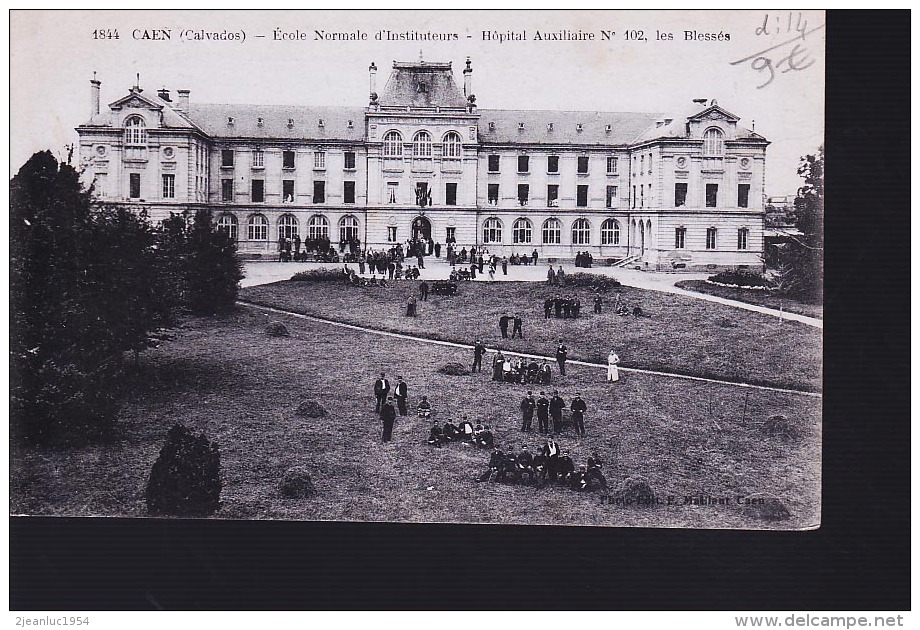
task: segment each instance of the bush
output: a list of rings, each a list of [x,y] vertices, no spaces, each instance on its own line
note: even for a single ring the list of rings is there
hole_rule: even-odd
[[[296,414],[301,417],[312,418],[318,418],[327,416],[327,412],[325,408],[317,402],[313,400],[305,400],[298,405],[296,412]]]
[[[465,376],[470,374],[470,369],[463,364],[458,362],[450,362],[438,369],[438,372],[443,374],[455,376]]]
[[[760,273],[743,270],[731,270],[729,271],[724,271],[709,277],[708,280],[714,283],[747,287],[764,288],[769,288],[770,284]]]
[[[271,321],[266,327],[265,331],[269,336],[274,337],[289,337],[289,332],[285,325],[281,322],[277,321]]]
[[[766,493],[756,493],[740,499],[744,505],[743,512],[746,516],[762,520],[785,520],[791,516],[789,511],[779,498]]]
[[[576,287],[588,287],[601,292],[607,292],[622,287],[621,283],[614,278],[602,275],[588,273],[576,272],[565,276],[565,285]]]
[[[651,508],[655,506],[656,495],[647,480],[642,477],[637,476],[626,478],[621,486],[614,492],[613,497],[616,502],[624,506],[631,506]]]
[[[176,424],[168,432],[166,442],[152,468],[146,489],[146,501],[150,515],[211,516],[220,506],[220,495],[222,487],[220,476],[220,455],[218,446],[202,435],[195,436],[184,426]]]
[[[337,282],[343,282],[344,278],[343,270],[337,269],[319,268],[310,270],[302,271],[294,274],[290,280],[295,281],[328,282],[332,281]]]
[[[279,485],[279,490],[282,497],[287,498],[305,498],[315,494],[315,488],[312,482],[308,469],[302,466],[295,466],[286,471]]]

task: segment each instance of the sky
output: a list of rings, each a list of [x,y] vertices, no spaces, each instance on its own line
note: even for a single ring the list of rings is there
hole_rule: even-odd
[[[365,106],[368,93],[368,64],[378,65],[377,88],[381,93],[394,60],[452,61],[459,86],[466,57],[473,63],[472,88],[480,108],[656,112],[687,115],[696,98],[713,99],[769,140],[765,189],[768,195],[794,194],[802,182],[796,171],[800,156],[816,152],[824,137],[824,14],[820,11],[766,11],[597,12],[427,11],[342,12],[12,11],[10,30],[10,175],[14,174],[33,152],[47,148],[60,157],[77,138],[74,128],[90,116],[90,82],[94,72],[102,84],[102,107],[124,96],[140,75],[140,86],[154,94],[158,88],[191,90],[191,100],[197,102]],[[502,42],[498,36],[527,37]],[[428,37],[430,33],[449,37],[449,41]]]

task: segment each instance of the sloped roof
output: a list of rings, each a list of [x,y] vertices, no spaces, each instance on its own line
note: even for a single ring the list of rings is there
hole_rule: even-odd
[[[418,61],[413,63],[402,63],[394,62],[394,66],[383,92],[378,101],[381,107],[446,108],[465,108],[467,102],[462,92],[457,86],[449,63],[443,63]]]
[[[326,140],[363,141],[365,136],[364,121],[365,109],[351,107],[230,104],[201,104],[192,102],[189,107],[189,118],[198,125],[209,135],[216,138],[250,138]],[[228,124],[229,117],[233,117],[233,125]],[[259,117],[263,123],[259,127]],[[288,125],[293,118],[293,126]],[[323,126],[318,123],[322,118]],[[352,120],[352,126],[347,125]]]
[[[132,89],[127,95],[111,103],[109,107],[116,107],[115,111],[108,110],[91,116],[82,126],[108,127],[120,127],[126,114],[120,107],[124,105],[132,106],[132,100],[140,103],[142,108],[146,107],[155,109],[162,114],[162,126],[166,128],[179,129],[195,128],[195,124],[190,121],[180,112],[174,109],[176,103],[165,101],[156,95],[144,93]]]
[[[478,111],[480,115],[479,138],[482,143],[566,144],[587,145],[623,145],[631,143],[646,129],[665,115],[654,113],[575,111],[535,110],[495,110],[483,109]],[[520,129],[520,123],[524,123],[524,128]],[[581,131],[577,130],[580,123]],[[609,124],[610,132],[606,129]]]

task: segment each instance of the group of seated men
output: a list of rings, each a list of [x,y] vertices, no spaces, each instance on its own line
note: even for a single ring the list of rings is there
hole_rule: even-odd
[[[489,467],[477,480],[481,482],[490,481],[524,483],[524,476],[528,477],[527,482],[543,488],[548,482],[567,486],[576,491],[587,491],[591,489],[591,482],[596,481],[598,486],[605,492],[610,492],[605,477],[601,471],[602,462],[595,452],[587,459],[587,463],[579,466],[577,470],[572,459],[567,451],[562,451],[561,455],[553,454],[554,447],[550,447],[549,443],[544,443],[543,447],[532,453],[525,444],[519,454],[515,455],[513,451],[503,452],[501,448],[495,447],[490,457]]]
[[[548,319],[553,316],[557,318],[575,318],[579,317],[581,306],[581,302],[578,297],[570,298],[562,298],[558,296],[554,298],[547,298],[544,302],[544,310],[545,318]]]
[[[507,357],[499,350],[493,358],[492,369],[492,381],[525,384],[549,384],[552,379],[552,369],[545,359],[540,365],[533,358],[528,362],[521,357]]]
[[[472,444],[481,448],[494,448],[494,437],[490,425],[478,423],[474,426],[465,416],[458,425],[450,419],[441,427],[437,421],[433,422],[427,442],[439,448],[446,444],[454,442]]]

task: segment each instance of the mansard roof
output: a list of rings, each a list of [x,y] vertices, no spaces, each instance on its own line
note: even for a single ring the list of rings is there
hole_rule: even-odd
[[[627,145],[633,143],[640,134],[665,115],[654,113],[575,111],[539,110],[500,110],[480,109],[479,139],[482,143],[511,144],[586,145]]]
[[[365,136],[364,108],[352,107],[262,105],[238,104],[204,104],[192,102],[189,107],[189,118],[197,124],[210,136],[216,138],[255,138],[289,140],[299,139],[362,142]]]
[[[456,85],[450,63],[430,62],[419,61],[417,62],[394,62],[392,71],[382,94],[379,98],[379,105],[383,108],[394,107],[403,108],[407,107],[418,108],[466,108],[467,101],[459,87]]]

